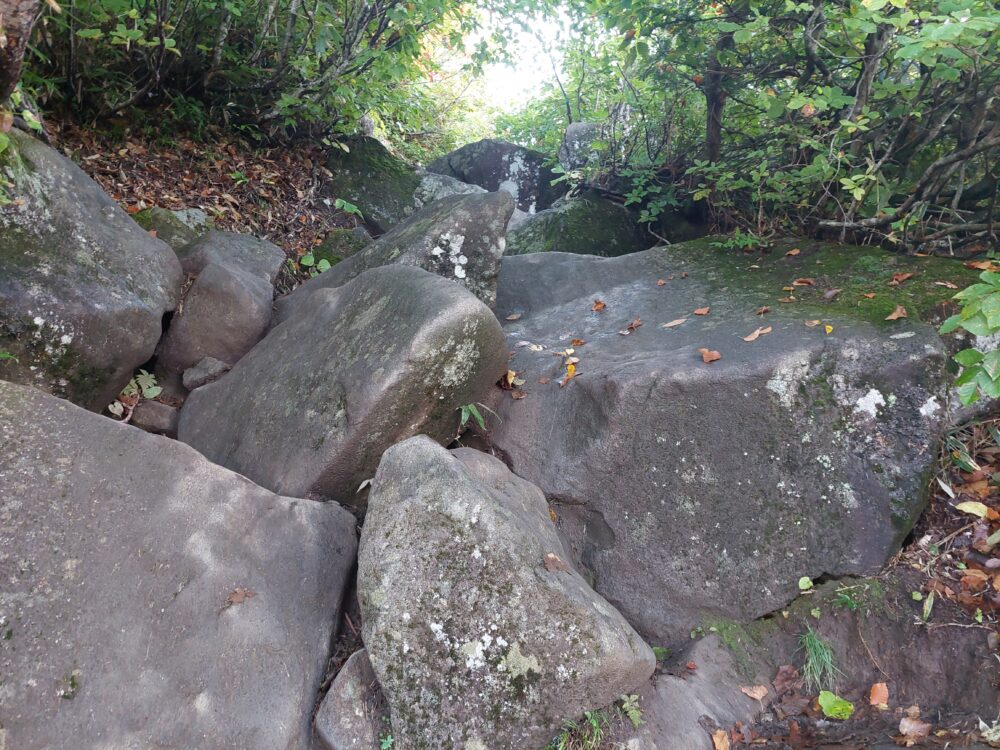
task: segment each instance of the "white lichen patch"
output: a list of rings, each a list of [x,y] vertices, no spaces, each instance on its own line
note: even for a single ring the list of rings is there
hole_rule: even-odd
[[[501,661],[499,666],[501,670],[506,672],[512,677],[520,677],[527,676],[529,672],[542,673],[538,660],[535,656],[522,654],[518,643],[514,643]]]
[[[803,382],[808,375],[810,360],[808,352],[796,352],[784,358],[775,368],[771,377],[766,384],[767,389],[776,395],[780,404],[789,409],[793,407],[799,384]]]
[[[864,395],[857,399],[854,405],[854,412],[866,414],[873,418],[877,416],[878,408],[886,405],[886,401],[884,396],[878,389],[872,388]]]
[[[927,400],[919,409],[919,413],[924,417],[931,417],[941,409],[941,405],[938,401],[937,397],[932,395]]]

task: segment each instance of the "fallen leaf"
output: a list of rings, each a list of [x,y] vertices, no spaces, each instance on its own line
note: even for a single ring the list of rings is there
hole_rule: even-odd
[[[704,363],[710,363],[721,359],[721,354],[717,351],[704,348],[699,348],[698,350],[702,357]]]
[[[828,324],[824,326],[824,330],[827,335],[831,334],[834,331],[833,326],[832,326]]]
[[[787,691],[798,689],[802,684],[802,680],[797,669],[791,665],[783,665],[778,668],[777,673],[772,683],[777,695],[780,696]]]
[[[564,387],[568,382],[576,376],[576,369],[575,364],[569,363],[566,367],[566,373],[560,381],[560,387]]]
[[[759,327],[753,332],[743,338],[744,341],[748,342],[752,342],[759,338],[760,336],[768,334],[773,331],[771,326],[766,327]]]
[[[959,287],[955,284],[949,281],[935,281],[934,284],[940,286],[950,289],[958,289]]]
[[[538,382],[540,384],[545,385],[549,383],[550,382],[550,378],[546,377],[539,377]]]
[[[697,670],[697,665],[694,661],[690,661],[686,663],[686,667],[689,671],[693,671]]]
[[[889,315],[884,320],[892,321],[908,317],[906,309],[901,305],[897,305],[894,311]]]
[[[701,316],[708,315],[710,311],[710,307],[701,307],[703,308],[698,308],[693,311],[693,314]]]
[[[890,286],[897,286],[904,281],[910,278],[915,274],[912,273],[893,273],[892,279],[889,283]]]
[[[761,701],[768,695],[769,691],[765,685],[756,685],[754,686],[741,686],[740,689],[742,693],[755,700]]]
[[[633,332],[639,327],[643,325],[643,321],[639,318],[635,318],[625,329],[619,331],[619,334],[627,336]]]
[[[872,684],[870,691],[869,700],[870,705],[878,708],[885,711],[888,707],[888,702],[889,694],[887,684],[883,682]]]
[[[899,732],[905,738],[910,740],[915,739],[920,739],[928,737],[932,726],[930,723],[925,722],[918,718],[905,716],[900,720],[899,727]]]
[[[682,272],[681,277],[682,278],[688,278],[689,275],[688,272]]]
[[[982,261],[970,261],[964,264],[967,268],[978,270],[996,271],[1000,270],[1000,266],[991,261],[984,260]]]
[[[771,311],[771,308],[768,306],[762,306],[755,311],[755,314],[761,316]]]
[[[782,286],[782,291],[790,292],[794,291],[794,287],[792,286],[784,286],[783,288]]]
[[[509,370],[498,380],[498,385],[505,390],[512,390],[514,386],[514,382],[517,378],[517,371]]]
[[[523,314],[519,313],[513,313],[506,316],[506,320],[510,321],[514,321],[518,320],[521,316]]]
[[[685,317],[680,319],[676,319],[667,323],[661,325],[660,327],[670,329],[679,326],[688,320]]]
[[[989,509],[984,503],[975,501],[967,501],[956,504],[954,507],[961,512],[983,518],[987,516]]]
[[[549,516],[553,523],[559,522],[558,521],[558,516],[554,509],[550,508],[549,509]]]
[[[812,286],[815,284],[815,280],[811,278],[797,278],[792,283],[793,286]]]
[[[602,300],[598,299],[594,301],[591,309],[595,312],[601,312],[606,308],[606,304]]]
[[[792,249],[791,249],[784,254],[787,256],[795,256],[799,255],[801,251],[800,250],[799,248],[794,248]]]
[[[713,750],[730,750],[731,745],[730,744],[729,736],[727,731],[723,729],[717,729],[712,734]]]
[[[819,692],[818,701],[819,705],[825,717],[829,718],[845,720],[850,718],[854,711],[854,707],[852,703],[844,699],[829,691],[824,690]]]
[[[811,319],[813,320],[808,320],[804,321],[804,324],[808,327],[814,327],[820,324],[822,320],[815,319]]]
[[[666,279],[661,278],[657,280],[656,284],[658,285],[656,286],[663,286],[667,283]]]
[[[831,289],[827,291],[823,294],[823,298],[828,301],[836,298],[842,291],[842,289],[837,288],[835,289]]]
[[[515,390],[511,392],[512,399],[516,400],[520,400],[526,397],[527,393],[521,390]]]
[[[256,596],[256,592],[250,589],[243,587],[236,587],[227,597],[225,607],[227,608],[231,606],[241,604],[252,597]]]
[[[796,298],[793,296],[789,296],[784,298],[780,298],[778,301],[782,303],[792,303],[796,301]]]
[[[586,341],[582,339],[576,338],[575,338],[571,340],[571,345],[575,347],[578,346],[582,346],[586,344]]]
[[[545,555],[544,560],[545,569],[551,572],[568,571],[569,569],[565,562],[556,554],[550,552]]]
[[[863,296],[868,299],[872,299],[877,295],[874,293],[864,293]]]

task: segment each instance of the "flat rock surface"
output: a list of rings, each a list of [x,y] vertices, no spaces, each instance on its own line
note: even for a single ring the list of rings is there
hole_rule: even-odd
[[[242,473],[272,490],[299,497],[311,493],[349,504],[363,502],[357,492],[362,483],[373,476],[382,451],[398,441],[422,432],[444,443],[456,436],[460,406],[480,400],[504,371],[507,354],[502,330],[490,310],[461,286],[412,266],[394,265],[369,270],[340,288],[317,290],[286,321],[275,328],[222,378],[193,392],[182,409],[178,436],[212,460]]]
[[[385,453],[373,483],[359,554],[358,592],[363,618],[363,637],[391,713],[394,748],[492,748],[542,748],[567,720],[577,720],[587,710],[599,708],[644,684],[654,669],[653,653],[617,611],[596,595],[571,565],[553,526],[542,492],[513,474],[497,458],[469,449],[447,451],[422,435],[393,446]]]
[[[352,568],[356,543],[353,516],[336,505],[279,497],[208,461],[186,446],[92,414],[41,392],[0,381],[0,696],[0,741],[16,750],[138,748],[309,748],[313,704],[324,670],[347,576]]]
[[[0,157],[0,167],[12,185],[6,190],[14,203],[0,209],[0,349],[17,358],[0,362],[1,377],[40,388],[97,411],[113,401],[135,370],[150,358],[160,337],[163,314],[176,306],[183,278],[179,262],[168,245],[145,232],[77,166],[53,149],[16,129],[7,134],[12,142]]]
[[[492,442],[517,474],[539,485],[553,503],[563,532],[597,588],[641,633],[664,644],[683,640],[706,614],[721,614],[743,622],[774,610],[797,595],[799,578],[864,573],[878,568],[898,547],[924,505],[923,476],[934,461],[950,382],[942,340],[919,316],[953,293],[934,281],[964,281],[970,274],[959,265],[935,259],[905,259],[868,248],[782,245],[763,256],[742,256],[705,244],[691,243],[610,259],[552,253],[504,258],[496,312],[504,320],[510,348],[518,353],[509,365],[524,383],[519,401],[497,390],[499,419],[490,422]],[[567,372],[565,348],[574,348],[576,377],[559,387]],[[910,308],[908,319],[883,320],[899,303]],[[894,287],[888,284],[900,271],[916,275]],[[720,359],[706,364],[700,350],[719,353]]]

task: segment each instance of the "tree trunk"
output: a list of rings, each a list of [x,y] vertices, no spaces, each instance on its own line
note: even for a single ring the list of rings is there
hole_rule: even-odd
[[[40,14],[40,0],[0,0],[0,105],[5,104],[20,78],[24,55],[28,45],[33,27]]]
[[[733,47],[733,36],[730,31],[721,35],[709,56],[702,88],[706,101],[705,159],[712,163],[719,161],[721,156],[723,111],[726,103],[726,92],[723,86],[725,72],[719,60],[719,52]]]

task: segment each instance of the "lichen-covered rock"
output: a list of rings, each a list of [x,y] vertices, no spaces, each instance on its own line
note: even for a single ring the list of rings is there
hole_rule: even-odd
[[[576,170],[599,163],[601,149],[597,148],[597,143],[602,137],[604,127],[601,123],[591,122],[576,122],[568,125],[565,131],[558,155],[561,166],[567,170]]]
[[[273,243],[246,234],[218,231],[210,231],[176,251],[185,273],[192,276],[198,276],[209,264],[214,263],[265,279],[269,284],[273,284],[285,261],[285,253]]]
[[[409,164],[395,156],[379,141],[370,136],[357,136],[346,141],[349,151],[332,149],[328,155],[327,166],[332,173],[327,189],[333,198],[340,198],[358,206],[366,223],[378,233],[386,232],[424,206],[448,195],[482,193],[482,189],[451,177],[428,173]]]
[[[138,212],[133,215],[134,220],[144,229],[155,232],[155,236],[169,245],[175,252],[212,229],[212,222],[204,212],[199,209],[170,210],[158,207],[153,207]]]
[[[336,228],[327,233],[321,243],[312,250],[316,263],[323,259],[333,265],[355,254],[372,243],[372,236],[362,227],[354,228]]]
[[[391,735],[385,701],[365,649],[361,649],[350,656],[341,668],[316,712],[315,725],[317,736],[325,750],[381,750],[380,738]]]
[[[392,264],[415,266],[461,284],[492,308],[495,302],[496,282],[505,246],[506,227],[513,208],[511,197],[505,191],[487,194],[459,195],[444,198],[423,209],[373,243],[324,273],[318,275],[277,301],[274,324],[284,321],[317,290],[339,287],[369,269]]]
[[[271,318],[273,298],[273,288],[266,278],[212,261],[199,274],[187,291],[177,313],[173,317],[158,351],[157,366],[167,373],[180,374],[207,358],[212,358],[233,365],[263,337]]]
[[[63,748],[219,748],[307,750],[311,745],[311,711],[324,671],[345,583],[353,564],[356,542],[354,517],[336,505],[279,497],[204,459],[187,446],[90,413],[33,389],[0,381],[0,672],[3,676],[0,739],[16,750]]]
[[[182,383],[184,388],[190,391],[214,381],[219,378],[231,369],[230,365],[222,361],[210,357],[206,357],[193,366],[184,371],[182,377]]]
[[[0,377],[35,386],[97,411],[112,402],[137,367],[148,361],[159,339],[163,314],[175,307],[182,280],[181,268],[169,246],[144,231],[80,169],[53,149],[15,129],[9,133],[10,144],[0,157],[0,168],[11,185],[7,190],[14,203],[0,210],[0,350],[17,358],[0,360]]]
[[[413,266],[391,265],[367,271],[342,287],[315,291],[282,323],[220,379],[191,393],[182,410],[178,436],[215,462],[235,470],[276,491],[295,496],[313,494],[351,504],[360,503],[359,486],[374,475],[382,451],[398,441],[423,432],[444,443],[455,436],[461,406],[481,399],[506,368],[507,351],[502,331],[492,312],[462,287]]]
[[[135,407],[131,417],[130,423],[136,427],[145,431],[170,437],[175,437],[179,413],[179,409],[169,404],[154,400],[144,400]]]
[[[533,215],[508,233],[506,255],[513,255],[555,251],[608,257],[613,257],[648,249],[656,239],[643,229],[626,207],[595,194],[585,194],[580,196],[562,198],[552,207]]]
[[[370,659],[390,708],[394,746],[402,750],[542,748],[564,724],[641,686],[656,665],[652,652],[616,610],[594,593],[574,569],[552,523],[544,496],[536,487],[514,475],[497,458],[470,449],[446,450],[420,435],[386,450],[373,483],[359,554],[358,591],[363,617],[363,635]]]
[[[926,475],[936,456],[950,381],[942,339],[919,316],[954,294],[934,281],[966,283],[972,274],[958,264],[927,258],[904,258],[875,249],[784,243],[750,258],[703,241],[608,259],[551,252],[505,258],[498,288],[498,316],[520,315],[504,325],[516,355],[509,365],[525,382],[523,400],[496,391],[500,418],[491,424],[491,439],[517,474],[538,485],[555,503],[561,527],[598,590],[643,634],[664,644],[684,639],[706,613],[747,621],[782,606],[798,593],[798,579],[863,573],[876,569],[896,550],[923,508]],[[565,358],[552,356],[577,338],[575,377],[560,388]],[[897,304],[908,309],[909,318],[885,321]],[[917,274],[905,283],[890,287],[893,273]],[[718,352],[720,359],[706,364],[704,353]]]
[[[545,165],[546,159],[544,154],[500,140],[487,139],[468,144],[432,162],[427,168],[429,172],[450,176],[467,183],[477,185],[489,191],[504,191],[513,195],[517,209],[532,213],[548,208],[568,190],[565,184],[551,184],[559,176]]]

